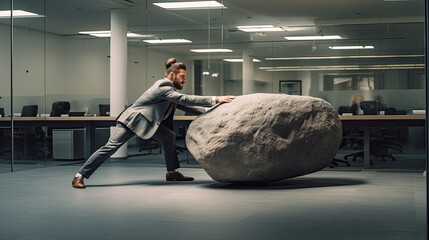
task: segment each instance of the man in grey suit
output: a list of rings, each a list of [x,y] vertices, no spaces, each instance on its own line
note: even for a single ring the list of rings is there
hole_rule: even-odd
[[[173,58],[167,60],[165,78],[157,81],[128,108],[119,115],[117,119],[117,124],[107,143],[92,154],[73,179],[72,184],[73,188],[85,188],[84,178],[89,178],[100,165],[113,154],[134,135],[144,139],[148,139],[152,138],[162,144],[167,170],[166,181],[192,181],[194,178],[184,176],[176,170],[180,167],[175,147],[175,134],[173,130],[173,118],[176,107],[188,111],[192,109],[200,113],[204,112],[202,106],[212,106],[218,103],[230,103],[236,96],[224,96],[212,97],[181,94],[175,90],[181,90],[186,81],[186,65]],[[200,106],[199,108],[190,106]]]

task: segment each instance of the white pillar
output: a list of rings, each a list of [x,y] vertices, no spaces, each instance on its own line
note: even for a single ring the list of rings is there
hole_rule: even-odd
[[[126,91],[127,85],[127,9],[111,9],[111,27],[110,50],[110,116],[117,116],[124,110],[127,103]],[[120,158],[127,157],[127,144],[125,144],[111,157],[116,158]],[[111,134],[114,128],[115,127],[111,127]]]
[[[242,73],[243,78],[242,87],[242,94],[249,94],[254,93],[254,80],[253,82],[254,74],[254,67],[252,51],[250,49],[246,50],[243,50],[243,64],[242,68],[243,74]]]

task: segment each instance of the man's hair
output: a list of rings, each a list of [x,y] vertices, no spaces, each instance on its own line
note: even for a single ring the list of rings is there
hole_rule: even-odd
[[[185,64],[181,62],[177,62],[175,58],[169,58],[165,63],[166,71],[165,76],[172,72],[175,74],[177,74],[181,69],[186,70],[186,66]]]

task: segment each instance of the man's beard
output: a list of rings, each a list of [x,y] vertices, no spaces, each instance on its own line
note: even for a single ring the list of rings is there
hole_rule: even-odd
[[[181,85],[179,80],[175,79],[173,82],[174,87],[179,90],[182,90],[183,89],[183,85]]]

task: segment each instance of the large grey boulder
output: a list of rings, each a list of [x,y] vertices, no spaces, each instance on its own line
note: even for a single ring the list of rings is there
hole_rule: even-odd
[[[189,150],[195,158],[203,167],[210,177],[220,182],[271,182],[307,174],[318,171],[329,165],[335,155],[341,141],[342,133],[342,126],[335,109],[327,102],[321,99],[307,96],[295,96],[283,94],[250,94],[237,97],[232,103],[222,104],[210,111],[198,117],[190,124],[186,138],[186,143]]]

